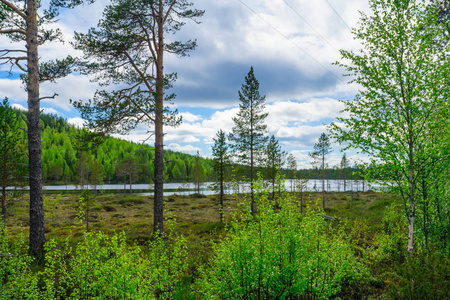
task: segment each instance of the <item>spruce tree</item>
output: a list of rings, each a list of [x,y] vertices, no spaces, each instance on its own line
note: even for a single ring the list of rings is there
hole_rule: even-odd
[[[223,222],[223,210],[224,188],[224,184],[227,168],[230,164],[230,159],[229,145],[227,144],[226,137],[225,133],[220,129],[216,134],[216,138],[212,140],[214,140],[214,144],[212,148],[213,161],[213,165],[214,169],[217,173],[218,179],[218,185],[220,205],[220,221]]]
[[[322,133],[318,141],[314,146],[314,151],[308,155],[313,159],[313,164],[319,166],[322,171],[322,201],[323,207],[325,210],[325,172],[326,166],[325,162],[326,156],[327,155],[331,152],[332,152],[331,147],[331,142],[328,136],[324,133]]]
[[[238,92],[240,101],[240,109],[236,117],[232,118],[235,124],[229,137],[230,141],[234,142],[233,147],[240,163],[249,167],[250,171],[251,205],[251,213],[254,218],[256,210],[255,208],[253,186],[254,184],[256,163],[263,153],[268,139],[267,134],[267,126],[264,121],[268,114],[264,112],[265,106],[265,96],[261,96],[259,92],[259,83],[254,74],[253,66],[245,78],[245,83]]]
[[[297,170],[297,163],[295,157],[291,152],[287,157],[287,168],[289,171],[289,175],[291,183],[291,192],[293,192],[293,179],[295,178]]]

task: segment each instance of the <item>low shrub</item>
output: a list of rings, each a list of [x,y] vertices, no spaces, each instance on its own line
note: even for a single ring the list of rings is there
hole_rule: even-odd
[[[259,213],[254,220],[247,210],[236,215],[224,240],[214,246],[214,256],[210,263],[200,270],[201,277],[196,285],[206,299],[298,299],[302,298],[313,299],[326,299],[338,293],[343,283],[347,284],[361,279],[367,272],[355,256],[349,243],[342,233],[334,231],[331,235],[321,209],[309,209],[304,216],[300,216],[298,207],[285,192],[275,202],[281,206],[275,213],[272,202],[267,199],[268,192],[262,190],[260,181],[256,198]]]

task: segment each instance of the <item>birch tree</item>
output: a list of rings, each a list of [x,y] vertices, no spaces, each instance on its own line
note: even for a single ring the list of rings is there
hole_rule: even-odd
[[[348,148],[354,147],[371,157],[372,174],[380,178],[403,199],[404,212],[408,222],[408,250],[412,252],[414,248],[414,237],[416,225],[417,204],[424,200],[419,189],[419,181],[425,178],[428,170],[446,160],[445,156],[432,154],[448,147],[448,137],[444,136],[440,143],[434,143],[432,137],[438,137],[442,128],[448,127],[448,122],[442,123],[443,118],[448,119],[449,79],[449,61],[446,57],[446,47],[435,41],[443,41],[443,34],[447,28],[439,21],[438,12],[430,10],[425,15],[425,1],[389,0],[370,0],[371,15],[361,14],[360,27],[354,30],[354,35],[361,43],[363,48],[357,53],[341,50],[342,57],[346,62],[337,63],[347,70],[349,74],[354,76],[351,81],[359,84],[361,89],[353,101],[345,102],[344,112],[349,116],[337,118],[345,127],[340,126],[336,123],[331,125],[330,129],[339,142],[347,142]],[[430,182],[431,178],[427,176],[426,181]]]

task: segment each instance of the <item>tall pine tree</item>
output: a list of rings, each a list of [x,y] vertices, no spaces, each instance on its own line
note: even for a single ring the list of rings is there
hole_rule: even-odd
[[[238,92],[240,101],[240,109],[236,117],[233,118],[234,126],[229,138],[234,143],[233,147],[240,162],[250,168],[250,172],[251,204],[251,213],[254,218],[256,212],[253,189],[255,176],[255,169],[257,161],[262,155],[268,139],[267,134],[267,125],[263,122],[269,113],[264,112],[265,106],[265,96],[261,96],[259,92],[259,83],[254,74],[253,66],[245,78],[245,83]]]
[[[163,205],[164,165],[163,152],[164,136],[163,125],[177,125],[180,120],[168,108],[165,104],[174,98],[174,94],[165,94],[176,78],[176,73],[166,74],[164,70],[164,53],[171,53],[181,56],[186,56],[188,52],[196,47],[196,42],[190,40],[186,42],[174,41],[166,44],[165,39],[166,33],[175,33],[181,29],[186,19],[195,20],[203,15],[203,11],[192,9],[192,3],[185,0],[164,0],[158,1],[136,0],[113,0],[111,5],[107,6],[97,28],[91,28],[87,34],[75,33],[75,48],[83,51],[87,61],[83,71],[96,75],[101,84],[122,84],[121,88],[111,92],[105,90],[96,92],[94,99],[86,103],[73,102],[81,112],[82,117],[88,120],[88,126],[104,133],[118,132],[123,134],[136,127],[138,123],[145,123],[153,127],[152,133],[155,138],[154,183],[154,233],[162,234],[164,230]]]
[[[45,43],[63,39],[61,30],[53,28],[60,10],[74,7],[83,3],[83,0],[45,1],[47,5],[46,10],[41,10],[43,1],[33,0],[0,0],[0,34],[7,36],[12,42],[9,47],[3,44],[0,50],[0,64],[11,64],[10,73],[17,72],[22,73],[21,77],[25,83],[28,96],[27,128],[29,157],[30,217],[29,245],[31,254],[41,255],[45,241],[44,215],[42,181],[42,166],[41,157],[42,151],[40,130],[40,100],[47,98],[53,98],[57,95],[41,97],[39,87],[43,81],[51,81],[69,74],[75,62],[73,58],[69,56],[62,60],[58,60],[41,63],[39,59],[38,48]],[[86,0],[90,3],[95,0]]]

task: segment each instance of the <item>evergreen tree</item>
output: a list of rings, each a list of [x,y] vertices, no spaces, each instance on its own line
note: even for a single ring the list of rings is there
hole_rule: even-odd
[[[17,181],[21,181],[22,171],[24,167],[25,157],[24,149],[20,146],[20,132],[18,126],[17,118],[10,106],[7,99],[4,99],[0,104],[0,182],[2,197],[2,207],[3,225],[6,226],[6,187],[10,185],[14,185]]]
[[[342,157],[340,163],[340,167],[342,174],[342,176],[344,184],[344,193],[346,190],[346,181],[349,167],[349,163],[350,163],[348,159],[347,158],[345,151]]]
[[[289,171],[289,176],[291,183],[291,192],[293,192],[293,181],[296,175],[297,167],[297,163],[295,158],[293,154],[291,152],[287,157],[287,167]]]
[[[84,51],[86,61],[84,71],[96,75],[100,82],[107,85],[112,82],[126,84],[124,88],[113,91],[97,91],[93,100],[87,103],[78,102],[74,103],[88,123],[89,127],[101,132],[116,132],[125,133],[143,122],[154,127],[155,146],[154,173],[154,233],[162,234],[164,230],[163,205],[164,163],[163,152],[164,136],[163,125],[177,125],[181,120],[176,117],[175,113],[170,111],[164,103],[173,99],[174,95],[167,95],[166,91],[176,78],[176,73],[164,74],[164,52],[170,52],[182,57],[197,46],[195,41],[165,43],[165,34],[178,32],[184,24],[183,19],[195,20],[203,15],[203,11],[190,8],[193,4],[185,0],[164,0],[158,1],[136,0],[113,0],[111,5],[107,6],[97,28],[91,28],[87,34],[75,33],[75,48]]]
[[[259,92],[259,83],[254,74],[253,66],[245,78],[245,83],[238,92],[240,101],[240,109],[236,117],[233,117],[234,125],[231,133],[229,137],[230,141],[234,142],[233,148],[238,158],[240,163],[249,167],[250,171],[251,205],[251,213],[254,218],[256,212],[253,189],[255,177],[255,169],[258,159],[260,159],[266,146],[268,138],[266,135],[267,131],[267,126],[264,121],[268,114],[264,112],[265,106],[265,96],[261,96]]]
[[[56,23],[60,9],[72,8],[84,2],[80,0],[49,1],[47,9],[38,12],[42,5],[42,1],[34,0],[0,0],[0,34],[6,35],[14,44],[9,48],[0,48],[0,64],[11,63],[11,69],[23,73],[21,77],[25,83],[28,94],[27,128],[29,157],[30,217],[30,223],[29,244],[31,253],[37,255],[42,253],[45,240],[44,209],[43,205],[41,148],[40,107],[40,101],[45,98],[53,98],[57,95],[41,97],[39,87],[40,83],[46,81],[53,81],[70,73],[75,61],[70,55],[66,59],[40,63],[39,60],[38,47],[48,42],[62,39],[62,33],[59,29],[47,28],[47,25]]]
[[[284,159],[286,155],[286,152],[282,151],[280,146],[278,142],[272,134],[265,150],[265,161],[264,165],[266,169],[267,177],[272,183],[272,200],[274,199],[275,191],[275,182],[277,175],[281,169],[281,168],[284,163]]]
[[[324,133],[322,133],[318,141],[314,146],[314,151],[308,155],[313,159],[313,164],[319,167],[322,171],[322,201],[323,207],[325,210],[325,178],[326,162],[325,164],[326,157],[331,151],[332,153],[331,147],[331,143],[329,137]]]
[[[214,169],[217,173],[220,207],[220,221],[223,222],[223,211],[224,189],[224,184],[227,168],[230,166],[231,160],[229,149],[229,146],[227,142],[225,133],[220,129],[216,134],[216,138],[214,138],[214,144],[212,148],[213,162]]]

